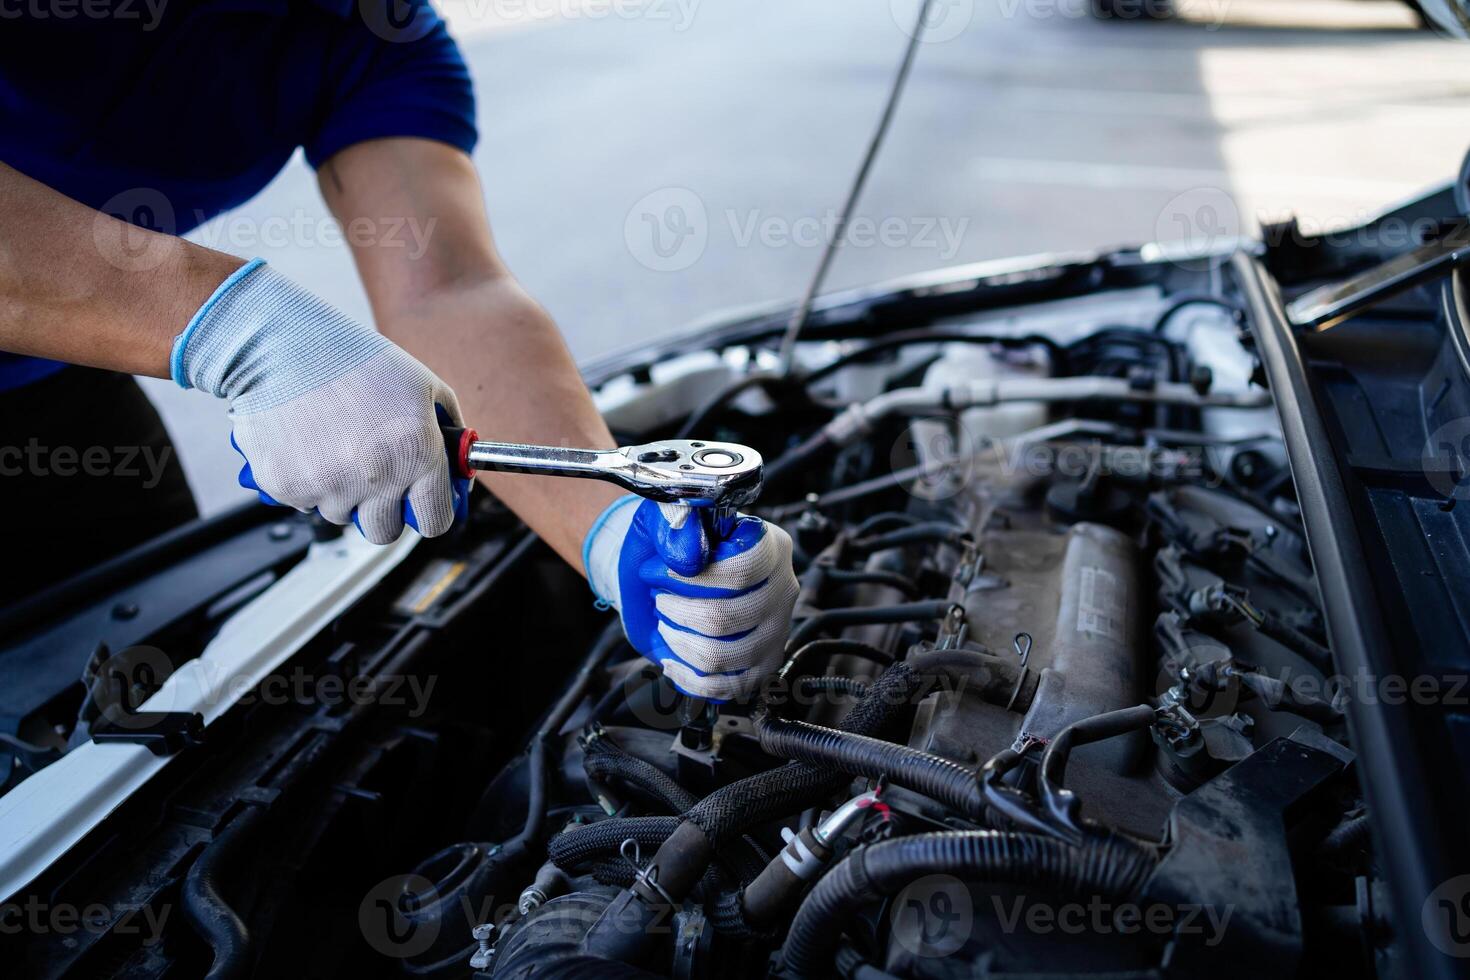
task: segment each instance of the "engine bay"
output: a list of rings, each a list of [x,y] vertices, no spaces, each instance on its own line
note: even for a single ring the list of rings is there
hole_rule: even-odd
[[[808,366],[802,395],[744,382],[696,413],[718,438],[758,445],[771,461],[760,512],[793,533],[802,588],[781,676],[753,701],[658,717],[659,683],[635,661],[620,668],[648,685],[630,690],[615,666],[592,713],[575,717],[562,754],[597,805],[558,821],[543,865],[510,916],[481,928],[477,967],[491,977],[532,977],[632,961],[658,975],[907,976],[1133,974],[1213,972],[1221,959],[1286,977],[1302,962],[1304,931],[1358,933],[1354,863],[1363,859],[1362,805],[1338,778],[1351,762],[1320,609],[1274,412],[1253,374],[1237,308],[1214,296],[1165,297],[1142,320],[1106,308],[1041,313],[899,335]],[[1332,842],[1313,856],[1322,906],[1307,909],[1294,874],[1288,831]],[[1369,966],[1336,941],[1315,952],[1359,973]],[[812,430],[792,422],[827,410],[832,417]],[[1222,802],[1243,812],[1222,825]]]
[[[1306,969],[1373,976],[1391,956],[1363,795],[1278,413],[1266,388],[1242,296],[1221,270],[1160,261],[1124,287],[1046,294],[1083,267],[995,273],[987,309],[943,310],[873,335],[818,319],[792,378],[770,370],[769,345],[705,337],[649,366],[608,369],[594,388],[620,441],[702,437],[756,447],[768,463],[757,514],[791,533],[801,587],[783,668],[754,697],[721,704],[681,697],[627,642],[577,577],[483,493],[466,531],[427,542],[290,661],[305,679],[286,697],[238,705],[152,787],[88,836],[32,892],[41,901],[103,893],[106,922],[68,946],[3,938],[38,975],[243,975],[479,977],[844,977],[1297,975]],[[198,650],[238,602],[199,615],[177,647]],[[330,528],[291,528],[304,553],[331,545]],[[346,689],[363,678],[370,696],[324,698],[326,678]],[[918,288],[942,305],[944,286]]]

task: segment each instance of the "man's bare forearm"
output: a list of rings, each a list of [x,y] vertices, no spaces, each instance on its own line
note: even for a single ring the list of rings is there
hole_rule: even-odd
[[[421,140],[395,139],[359,144],[340,153],[324,166],[318,178],[326,199],[345,226],[365,219],[386,231],[377,243],[353,248],[380,330],[430,367],[455,390],[466,421],[491,440],[601,448],[614,444],[553,321],[512,278],[495,252],[476,174],[468,157],[454,148]],[[621,493],[615,486],[592,481],[484,473],[479,478],[572,566],[581,570],[581,541],[598,514]],[[386,230],[408,224],[417,229],[417,249],[389,240]]]
[[[93,210],[0,163],[0,335],[0,350],[138,374],[167,377],[171,341],[223,280],[242,264],[240,259],[188,243],[176,237],[141,229]]]
[[[434,294],[379,321],[380,330],[432,368],[455,391],[468,424],[477,428],[484,438],[504,441],[598,448],[612,447],[612,440],[550,318],[511,278],[500,278],[437,290]],[[598,514],[622,492],[609,484],[544,477],[483,473],[478,477],[576,569],[581,567],[581,539]]]

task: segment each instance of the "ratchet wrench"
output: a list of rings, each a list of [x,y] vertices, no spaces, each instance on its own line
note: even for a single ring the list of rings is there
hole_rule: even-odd
[[[763,461],[758,451],[733,443],[692,440],[667,440],[606,450],[596,450],[480,441],[474,429],[447,426],[442,429],[453,473],[462,478],[471,477],[476,470],[595,479],[615,483],[635,494],[656,501],[678,503],[698,508],[707,518],[706,526],[719,538],[730,534],[737,511],[757,500],[762,484]]]

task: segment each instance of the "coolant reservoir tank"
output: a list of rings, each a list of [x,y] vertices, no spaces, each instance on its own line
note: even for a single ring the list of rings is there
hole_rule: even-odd
[[[1047,421],[1047,405],[1039,402],[1009,402],[993,406],[972,408],[960,414],[956,432],[942,420],[916,420],[913,426],[916,447],[923,462],[936,455],[972,455],[988,443],[1038,427]],[[942,356],[927,370],[923,384],[926,389],[936,390],[981,379],[1033,378],[1050,376],[1048,366],[1042,362],[1015,363],[997,355],[986,345],[958,343],[947,345]]]

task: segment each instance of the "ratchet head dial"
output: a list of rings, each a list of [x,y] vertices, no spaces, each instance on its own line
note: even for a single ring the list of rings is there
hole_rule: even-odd
[[[691,440],[664,440],[637,446],[623,447],[618,451],[627,462],[615,468],[627,475],[617,480],[634,492],[650,499],[701,506],[711,506],[732,512],[755,502],[761,489],[763,464],[760,454],[748,447],[731,443]]]

